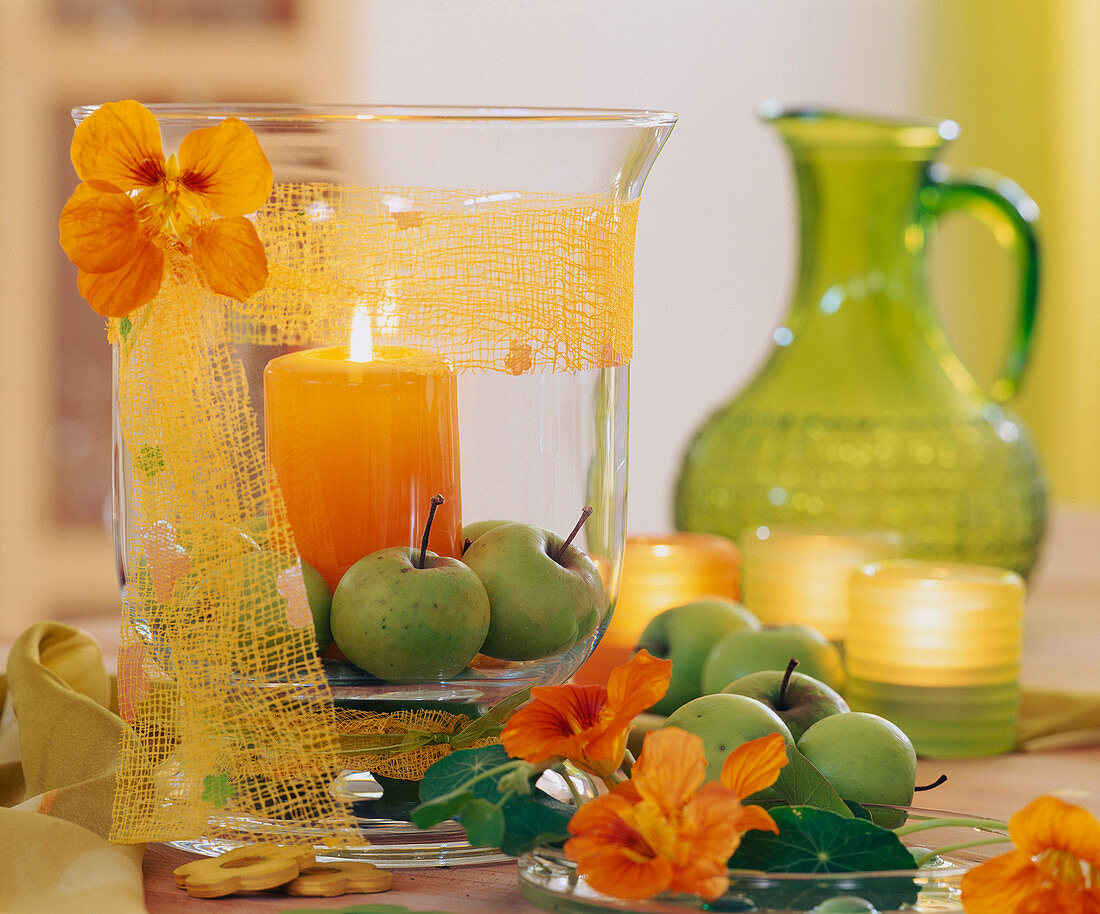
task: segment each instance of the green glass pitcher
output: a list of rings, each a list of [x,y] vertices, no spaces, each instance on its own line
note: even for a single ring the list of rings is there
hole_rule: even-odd
[[[1032,567],[1044,526],[1046,488],[1036,450],[1024,426],[1003,405],[1017,390],[1027,359],[1037,306],[1039,259],[1034,226],[1038,207],[1016,184],[987,172],[953,173],[933,159],[959,129],[952,121],[898,120],[766,106],[762,114],[781,135],[793,158],[800,208],[800,257],[795,292],[767,361],[743,391],[708,418],[687,447],[675,489],[675,519],[678,529],[721,534],[738,540],[761,527],[811,527],[819,531],[896,531],[909,555],[1001,566],[1026,574]],[[1019,270],[1017,316],[1003,375],[984,391],[953,352],[929,305],[924,265],[926,241],[941,214],[967,208],[993,224],[998,239],[1015,254]]]

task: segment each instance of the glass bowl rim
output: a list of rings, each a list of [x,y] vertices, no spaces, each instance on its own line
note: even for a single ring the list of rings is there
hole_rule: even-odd
[[[519,106],[343,104],[273,103],[173,103],[144,104],[160,121],[207,122],[235,116],[246,123],[296,125],[315,123],[354,122],[369,124],[418,124],[525,125],[546,124],[563,126],[665,128],[674,126],[679,116],[671,111],[651,109]],[[100,107],[101,103],[76,106],[70,111],[77,124]]]

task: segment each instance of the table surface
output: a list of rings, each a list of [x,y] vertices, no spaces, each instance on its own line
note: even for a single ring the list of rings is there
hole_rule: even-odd
[[[1100,561],[1100,512],[1061,510],[1053,516],[1042,556],[1032,579],[1027,601],[1022,679],[1024,685],[1100,693],[1100,667],[1094,659],[1100,640]],[[351,895],[330,899],[289,899],[285,896],[251,895],[215,901],[192,899],[174,887],[172,869],[194,857],[163,845],[149,845],[145,860],[146,901],[151,914],[220,910],[237,914],[280,911],[294,908],[333,909],[373,902],[406,905],[411,911],[430,910],[456,912],[533,912],[538,911],[519,896],[515,864],[394,871],[392,891],[377,895]],[[919,761],[918,783],[926,783],[945,773],[948,781],[922,797],[919,805],[1005,819],[1040,793],[1051,793],[1100,813],[1100,732],[1092,745],[1054,748],[980,759]],[[112,638],[109,630],[103,632],[105,642]]]

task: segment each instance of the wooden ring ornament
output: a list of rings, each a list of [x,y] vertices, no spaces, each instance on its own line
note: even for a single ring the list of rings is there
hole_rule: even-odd
[[[235,848],[217,857],[194,861],[177,867],[173,872],[177,887],[184,889],[193,897],[208,898],[220,897],[240,891],[261,891],[281,886],[295,879],[303,868],[315,863],[315,854],[312,848],[303,846],[261,844]]]
[[[388,891],[392,885],[392,874],[388,871],[377,868],[374,864],[364,861],[332,861],[312,864],[302,869],[298,877],[284,886],[284,891],[292,896],[329,897],[351,893],[374,893]]]

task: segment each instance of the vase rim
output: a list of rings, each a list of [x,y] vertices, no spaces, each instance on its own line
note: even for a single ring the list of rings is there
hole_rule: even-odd
[[[624,126],[650,128],[674,126],[678,118],[676,113],[664,110],[611,108],[435,105],[246,103],[152,103],[145,106],[160,120],[213,121],[232,116],[244,121],[295,124],[315,122],[350,122],[411,124],[415,123],[492,124],[568,124],[574,126]],[[77,124],[97,109],[100,103],[74,107],[71,113]]]
[[[960,128],[956,122],[949,119],[913,116],[894,116],[810,106],[787,106],[776,100],[767,100],[758,105],[758,113],[762,120],[775,125],[788,141],[822,146],[843,147],[875,146],[937,148],[959,136]]]

